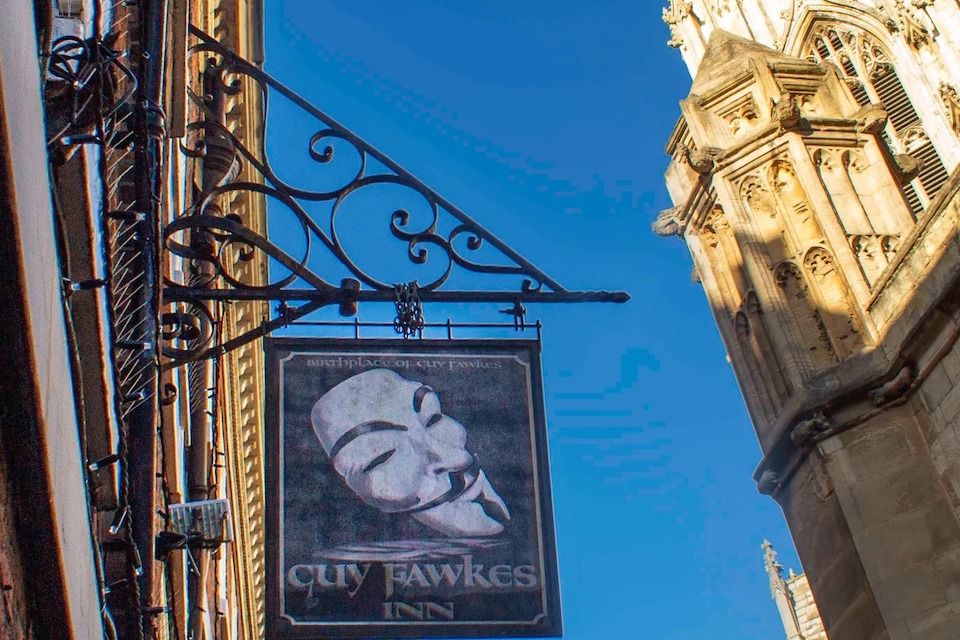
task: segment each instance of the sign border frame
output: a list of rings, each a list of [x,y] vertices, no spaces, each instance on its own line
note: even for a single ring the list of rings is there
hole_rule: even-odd
[[[562,637],[562,621],[560,588],[545,411],[540,341],[532,339],[424,339],[404,340],[393,338],[268,337],[264,339],[265,369],[264,469],[265,549],[265,615],[266,637],[277,640],[313,640],[339,638],[415,638]],[[408,622],[398,623],[323,623],[296,625],[289,624],[281,611],[280,556],[281,478],[280,407],[281,391],[279,369],[281,360],[292,351],[315,350],[320,354],[340,348],[360,353],[365,350],[395,349],[399,346],[409,346],[424,352],[434,349],[449,352],[504,348],[529,353],[530,377],[530,402],[532,410],[532,448],[535,458],[536,485],[539,496],[542,578],[546,615],[544,624],[511,622],[484,627],[481,623],[468,621],[450,624]]]

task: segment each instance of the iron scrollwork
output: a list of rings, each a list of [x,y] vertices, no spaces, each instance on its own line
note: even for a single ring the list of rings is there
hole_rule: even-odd
[[[167,281],[163,300],[182,306],[245,299],[282,301],[282,314],[267,324],[292,320],[320,307],[337,303],[349,313],[362,301],[394,302],[396,281],[402,280],[390,266],[388,278],[373,272],[369,262],[382,258],[367,245],[344,239],[344,229],[358,230],[355,222],[342,222],[354,212],[383,206],[383,200],[394,203],[385,219],[387,232],[405,248],[407,272],[414,270],[421,301],[545,302],[624,301],[630,296],[621,292],[570,292],[392,160],[253,64],[236,55],[208,35],[191,26],[193,43],[189,51],[203,71],[203,94],[189,93],[200,119],[188,125],[183,153],[203,165],[203,177],[190,207],[166,226],[163,233],[166,251],[191,267],[189,274]],[[271,128],[270,110],[274,99],[312,124],[313,133],[303,140],[308,164],[298,164],[295,171],[318,170],[308,189],[272,162],[265,134],[252,148],[225,125],[216,105],[251,90],[263,104],[265,128]],[[186,340],[182,332],[197,332],[206,319],[198,312],[189,323],[181,311],[171,311],[169,339],[179,342],[166,353],[178,361],[210,356],[223,349],[198,336]],[[255,229],[229,209],[231,200],[242,193],[265,201],[271,222],[284,214],[292,220],[279,234]],[[452,290],[457,271],[505,277],[515,283],[501,290]],[[234,275],[234,267],[259,255],[267,260],[275,279],[265,284],[252,284]],[[316,264],[331,258],[342,272],[339,285],[332,283],[330,271]],[[251,341],[269,329],[266,325],[249,337]],[[286,303],[295,300],[303,304],[292,308]],[[360,234],[366,241],[367,227]]]

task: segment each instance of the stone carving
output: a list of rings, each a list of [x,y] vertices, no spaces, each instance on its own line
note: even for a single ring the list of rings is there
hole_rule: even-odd
[[[865,47],[863,51],[863,58],[864,64],[867,70],[867,76],[876,86],[877,81],[890,74],[895,72],[891,64],[885,60],[885,53],[878,47]]]
[[[718,150],[708,148],[700,151],[688,148],[685,149],[684,154],[688,164],[693,170],[702,175],[708,175],[712,173],[716,166],[715,158],[718,154]]]
[[[699,229],[701,243],[705,250],[708,266],[714,274],[714,281],[727,309],[732,310],[739,304],[744,289],[742,273],[730,267],[741,259],[736,240],[721,206],[716,203],[703,219]]]
[[[772,495],[778,487],[780,485],[781,479],[778,473],[772,470],[768,469],[763,471],[757,481],[757,489],[760,494],[765,495]]]
[[[774,549],[772,543],[768,540],[764,540],[761,546],[764,552],[764,562],[765,568],[770,580],[771,595],[776,598],[778,594],[787,594],[787,586],[782,576],[783,566],[777,561],[777,553]]]
[[[850,236],[851,248],[858,259],[867,277],[868,282],[872,282],[874,277],[889,264],[897,253],[899,246],[899,237],[891,235],[876,235],[862,234]]]
[[[822,115],[821,110],[821,102],[816,93],[796,93],[794,95],[801,112],[809,115],[818,116]]]
[[[813,152],[812,157],[815,164],[821,171],[832,172],[837,169],[838,161],[838,154],[836,150],[822,148],[818,148]]]
[[[699,231],[700,240],[704,247],[715,249],[719,246],[719,240],[717,236],[717,231],[714,225],[713,217],[712,215],[708,215],[701,225]]]
[[[744,99],[739,101],[734,107],[722,115],[723,119],[727,122],[731,134],[735,136],[741,133],[751,130],[756,126],[758,118],[757,107],[755,102],[752,96],[748,95]]]
[[[956,134],[960,135],[960,96],[957,91],[952,85],[945,83],[941,83],[939,87],[939,94],[947,110],[951,128]]]
[[[897,12],[902,24],[902,28],[900,30],[907,41],[913,48],[918,50],[922,47],[931,43],[931,33],[920,17],[915,14],[913,9],[905,5],[904,0],[896,0],[895,5]]]
[[[922,126],[918,123],[904,129],[898,136],[902,143],[903,147],[909,151],[914,150],[928,142],[928,138]]]
[[[746,314],[742,311],[738,311],[734,319],[734,326],[736,334],[741,341],[742,342],[748,342],[751,334],[750,322]]]
[[[807,287],[803,280],[802,273],[795,263],[786,261],[779,264],[775,270],[774,274],[777,285],[786,291],[792,293],[794,297],[803,298],[807,297]]]
[[[820,240],[823,234],[807,198],[806,193],[790,163],[784,160],[776,160],[770,168],[770,181],[784,206],[789,213],[791,221],[801,247],[809,245]]]
[[[906,184],[916,178],[923,166],[923,162],[907,153],[898,153],[894,157],[898,178],[902,184]]]
[[[836,353],[830,341],[826,327],[814,301],[810,299],[810,290],[801,270],[794,262],[785,261],[776,266],[774,273],[775,282],[782,289],[788,305],[796,321],[801,344],[805,347],[815,367],[820,368],[832,365],[837,361]]]
[[[880,246],[879,237],[871,235],[864,234],[862,235],[855,235],[850,238],[851,247],[858,261],[865,279],[869,285],[873,285],[886,265],[887,259]]]
[[[830,425],[825,416],[821,411],[810,418],[798,422],[790,431],[790,439],[794,444],[799,446],[808,442],[817,435],[830,429]]]
[[[866,133],[879,134],[884,130],[888,120],[888,113],[881,105],[871,104],[861,109],[855,116],[859,131]]]
[[[909,365],[902,367],[895,377],[886,383],[879,387],[869,391],[868,395],[873,404],[879,407],[904,396],[909,389],[915,374],[913,368]]]
[[[680,48],[684,45],[684,41],[680,32],[679,25],[683,20],[692,14],[692,2],[676,0],[671,0],[670,5],[662,10],[662,19],[668,25],[671,34],[671,38],[666,44],[673,48]]]
[[[844,167],[857,174],[861,173],[868,169],[870,165],[859,150],[846,150],[841,155],[842,162]]]
[[[681,206],[677,206],[670,209],[664,210],[659,213],[656,220],[652,224],[652,229],[655,234],[661,237],[667,237],[675,235],[680,235],[681,229],[677,216],[682,208]]]
[[[798,128],[802,122],[802,115],[799,104],[792,94],[786,92],[781,95],[779,100],[776,104],[773,116],[781,130],[788,131]]]
[[[891,235],[881,236],[880,242],[881,250],[888,263],[892,261],[899,249],[900,240],[899,237]]]
[[[729,0],[713,0],[710,4],[710,11],[718,17],[721,17],[725,13],[730,12]]]
[[[804,263],[806,268],[811,275],[816,287],[819,300],[817,306],[823,310],[821,317],[829,339],[842,357],[860,351],[864,345],[859,319],[852,309],[849,292],[844,279],[837,268],[833,257],[824,247],[815,247],[808,252]]]
[[[819,248],[814,248],[808,254],[806,262],[812,274],[821,278],[825,277],[834,272],[833,258],[825,249]]]

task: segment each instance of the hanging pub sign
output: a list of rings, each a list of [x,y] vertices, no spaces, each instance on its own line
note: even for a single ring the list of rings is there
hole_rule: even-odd
[[[561,636],[561,624],[538,342],[522,340],[476,341],[275,339],[267,341],[267,635],[268,639],[527,636]]]

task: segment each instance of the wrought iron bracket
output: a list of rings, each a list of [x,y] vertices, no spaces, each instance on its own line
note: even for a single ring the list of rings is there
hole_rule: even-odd
[[[167,255],[191,267],[191,275],[166,281],[163,291],[164,352],[173,367],[186,361],[215,357],[329,305],[338,305],[341,316],[355,316],[359,303],[396,303],[395,276],[377,276],[369,265],[377,250],[364,247],[366,226],[359,242],[345,240],[344,235],[358,228],[343,222],[360,210],[369,215],[370,203],[363,194],[376,194],[378,211],[384,201],[396,201],[383,215],[384,230],[401,243],[405,269],[420,274],[416,295],[419,303],[507,303],[516,323],[522,323],[527,303],[626,302],[627,292],[569,291],[469,216],[367,142],[252,63],[240,57],[207,34],[192,26],[190,54],[199,57],[197,67],[204,70],[204,95],[191,94],[202,119],[188,124],[183,153],[203,164],[203,181],[191,207],[173,219],[162,232]],[[304,155],[297,174],[311,170],[312,188],[301,186],[272,161],[266,139],[272,130],[268,108],[273,100],[283,100],[314,132],[302,140]],[[215,105],[244,91],[257,91],[264,107],[265,133],[256,148],[249,147],[226,126]],[[213,309],[217,304],[253,300],[279,302],[278,314],[245,334],[218,344]],[[268,213],[279,209],[291,223],[285,233],[268,237],[230,210],[231,202],[240,194],[260,200]],[[235,270],[258,256],[268,264],[273,281],[262,285],[248,284]],[[330,268],[317,265],[332,258],[342,272],[339,287],[331,282]],[[469,290],[451,286],[466,273],[479,274]]]

